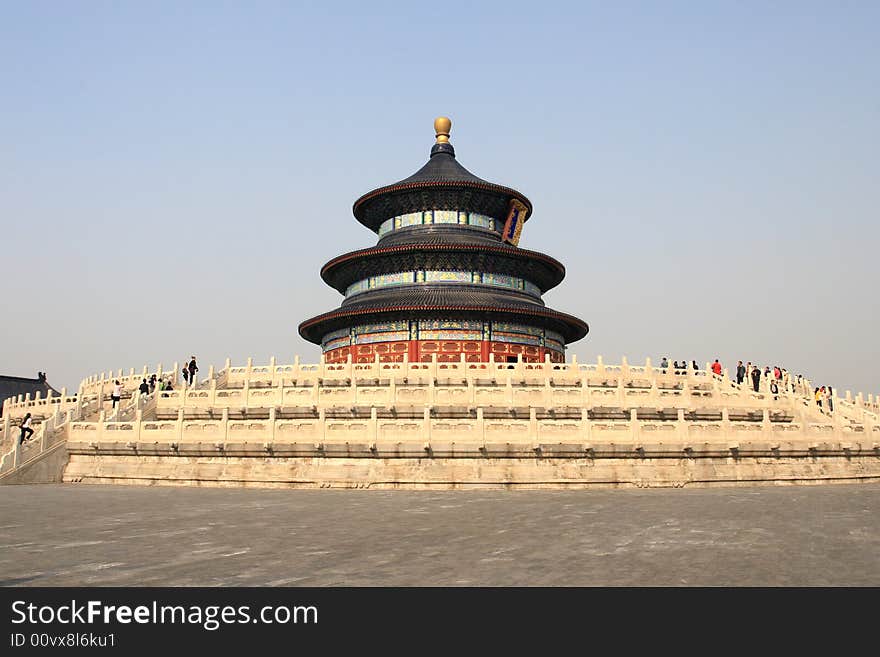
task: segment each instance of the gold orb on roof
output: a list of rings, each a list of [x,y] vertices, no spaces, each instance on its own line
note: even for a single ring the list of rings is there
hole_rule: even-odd
[[[434,122],[434,127],[436,135],[436,139],[437,143],[448,143],[451,126],[451,120],[447,117],[437,117]]]

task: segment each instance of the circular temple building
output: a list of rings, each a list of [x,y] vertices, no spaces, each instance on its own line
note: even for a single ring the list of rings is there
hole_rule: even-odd
[[[517,247],[522,227],[533,211],[530,201],[518,191],[480,179],[459,164],[449,139],[450,119],[438,118],[435,122],[436,140],[427,163],[411,177],[362,195],[352,206],[356,219],[379,236],[377,245],[333,258],[320,270],[322,279],[345,296],[339,308],[304,321],[299,327],[301,337],[321,346],[326,362],[404,361],[453,361],[486,362],[493,356],[495,361],[564,361],[566,345],[586,336],[589,326],[579,318],[550,309],[543,303],[542,294],[558,285],[566,275],[563,265],[552,257]]]

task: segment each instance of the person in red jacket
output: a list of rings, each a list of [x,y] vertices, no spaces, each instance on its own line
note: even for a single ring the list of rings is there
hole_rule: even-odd
[[[722,372],[722,367],[718,359],[715,359],[715,360],[711,367],[712,370],[715,375],[720,376]]]

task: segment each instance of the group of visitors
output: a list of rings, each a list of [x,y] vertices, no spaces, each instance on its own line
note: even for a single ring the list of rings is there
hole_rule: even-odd
[[[144,377],[138,388],[138,392],[142,396],[153,394],[158,386],[159,391],[169,391],[174,389],[173,380],[173,375],[159,381],[157,374],[153,373],[149,378]],[[184,388],[188,385],[193,385],[197,382],[196,375],[198,368],[195,356],[191,356],[189,362],[185,364],[182,370],[182,374],[184,381]],[[115,409],[120,402],[123,388],[120,380],[116,379],[111,394],[112,409]]]
[[[754,365],[750,362],[744,363],[740,360],[737,364],[735,375],[735,380],[738,385],[750,385],[755,392],[759,392],[762,388],[774,395],[774,399],[778,399],[780,391],[812,397],[820,410],[833,412],[833,392],[831,386],[823,386],[815,388],[812,392],[806,388],[806,382],[801,374],[793,375],[786,369],[776,365],[772,367],[767,365],[762,368]],[[671,369],[676,374],[685,374],[690,367],[686,361],[674,361]],[[716,358],[710,366],[710,371],[717,377],[722,377],[724,371],[720,360]],[[660,362],[660,368],[664,374],[669,368],[668,359],[664,356]],[[695,372],[699,370],[696,361],[692,361],[691,366]]]
[[[742,361],[738,361],[736,376],[737,383],[742,385],[745,380],[751,384],[755,392],[759,392],[762,380],[766,381],[767,390],[777,399],[780,390],[810,397],[810,391],[805,388],[805,382],[803,377],[800,373],[793,377],[787,370],[776,365],[771,368],[768,364],[763,371],[749,362],[743,365]],[[812,396],[820,410],[826,408],[829,412],[833,412],[833,392],[831,386],[820,386],[813,391]]]
[[[157,385],[157,376],[154,372],[150,377],[148,381],[145,377],[139,387],[139,393],[142,395],[149,395],[155,392]],[[173,390],[173,377],[169,377],[166,379],[164,378],[158,382],[158,387],[160,391]]]
[[[797,392],[797,385],[802,384],[802,376],[798,374],[796,382],[787,370],[776,365],[772,368],[768,365],[763,370],[758,366],[753,366],[750,361],[745,364],[740,360],[737,365],[736,372],[736,382],[740,385],[746,383],[752,386],[755,393],[760,390],[762,380],[766,380],[769,390],[772,394],[777,395],[781,386],[784,391]]]
[[[820,411],[825,412],[825,408],[829,413],[833,411],[833,394],[831,386],[823,386],[815,388],[813,395],[815,401]]]
[[[185,363],[182,369],[182,375],[184,382],[184,387],[188,386],[195,387],[197,380],[196,374],[199,369],[196,362],[196,357],[193,355],[188,363]]]

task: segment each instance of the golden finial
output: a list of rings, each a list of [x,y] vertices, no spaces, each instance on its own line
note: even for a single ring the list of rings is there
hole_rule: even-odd
[[[434,127],[436,135],[436,141],[438,144],[443,143],[448,143],[451,126],[451,120],[446,117],[437,117],[434,122]]]

